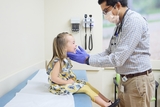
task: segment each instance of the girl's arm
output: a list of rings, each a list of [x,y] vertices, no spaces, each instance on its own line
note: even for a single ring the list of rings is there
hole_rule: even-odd
[[[59,84],[71,84],[75,82],[71,79],[67,80],[62,80],[64,79],[59,78],[59,76],[58,76],[61,70],[60,69],[60,62],[59,61],[55,63],[54,67],[51,72],[51,80],[56,83]]]

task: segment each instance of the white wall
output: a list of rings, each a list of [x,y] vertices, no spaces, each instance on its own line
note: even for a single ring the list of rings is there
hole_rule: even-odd
[[[0,0],[0,82],[6,78],[23,70],[36,64],[40,63],[45,60],[44,59],[44,0]],[[2,86],[0,85],[1,92],[5,90],[6,91],[10,89],[10,85],[13,84],[15,80],[10,80],[10,83],[6,83],[7,87],[6,86]],[[0,92],[0,96],[2,95]],[[18,81],[18,78],[14,78],[17,79]],[[21,76],[24,77],[24,75]],[[3,88],[6,87],[6,89]]]
[[[52,44],[54,37],[56,37],[58,33],[60,33],[66,31],[72,33],[76,40],[76,44],[80,45],[80,46],[84,47],[84,29],[82,26],[82,22],[80,26],[81,29],[79,33],[75,33],[71,32],[71,26],[70,19],[73,17],[77,17],[81,19],[81,22],[84,17],[84,14],[92,14],[93,17],[95,22],[95,26],[93,29],[93,38],[94,48],[92,52],[89,53],[93,54],[91,53],[96,53],[100,51],[102,51],[102,42],[102,14],[100,6],[98,5],[98,1],[96,0],[62,0],[64,1],[56,0],[46,0],[45,3],[45,26],[45,58],[46,60],[50,60],[52,56]],[[88,31],[89,33],[89,30]]]
[[[52,42],[54,37],[60,32],[67,31],[73,34],[76,40],[76,43],[84,48],[84,29],[82,26],[79,33],[75,33],[71,32],[71,28],[70,19],[73,17],[77,17],[82,20],[85,14],[92,14],[95,22],[95,26],[93,29],[93,37],[94,47],[93,51],[89,52],[90,54],[94,54],[102,51],[102,34],[102,14],[100,7],[97,2],[97,0],[65,0],[61,1],[55,0],[0,0],[0,51],[0,87],[1,91],[0,92],[0,96],[2,95],[10,89],[20,82],[34,71],[41,68],[44,68],[44,61],[49,60],[52,56]],[[107,97],[113,100],[113,88],[114,88],[112,80],[115,75],[115,72],[113,68],[109,69],[105,69],[94,67],[90,67],[86,65],[81,65],[73,62],[73,69],[87,69],[87,75],[90,83],[94,86],[100,91]],[[160,72],[159,61],[154,61],[153,65],[155,76],[157,81],[159,81],[160,75],[159,70]],[[98,107],[97,105],[93,103],[93,107]],[[158,105],[160,103],[159,99]]]

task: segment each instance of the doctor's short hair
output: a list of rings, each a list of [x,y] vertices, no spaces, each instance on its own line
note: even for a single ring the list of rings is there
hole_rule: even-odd
[[[117,2],[120,2],[122,6],[122,7],[126,7],[128,4],[128,0],[98,0],[98,3],[99,5],[106,1],[106,6],[110,6],[114,7]]]

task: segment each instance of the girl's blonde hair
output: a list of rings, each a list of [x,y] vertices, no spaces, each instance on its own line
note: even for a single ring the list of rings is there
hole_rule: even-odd
[[[67,32],[61,32],[63,33],[59,33],[57,36],[57,37],[54,38],[53,43],[53,54],[52,58],[48,64],[46,70],[50,64],[51,66],[53,62],[53,59],[56,57],[58,57],[60,60],[61,63],[63,59],[67,57],[66,50],[65,50],[67,42],[68,42],[66,38],[67,35],[73,36]],[[62,63],[61,66],[62,68]]]

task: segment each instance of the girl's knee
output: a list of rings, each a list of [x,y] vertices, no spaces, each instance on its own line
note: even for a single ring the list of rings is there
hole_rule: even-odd
[[[89,86],[87,85],[85,85],[81,88],[84,88],[82,89],[86,91],[86,92],[90,90],[91,90]]]
[[[89,89],[90,88],[86,85],[85,85],[81,88],[80,89],[78,92],[82,92],[87,93]]]

